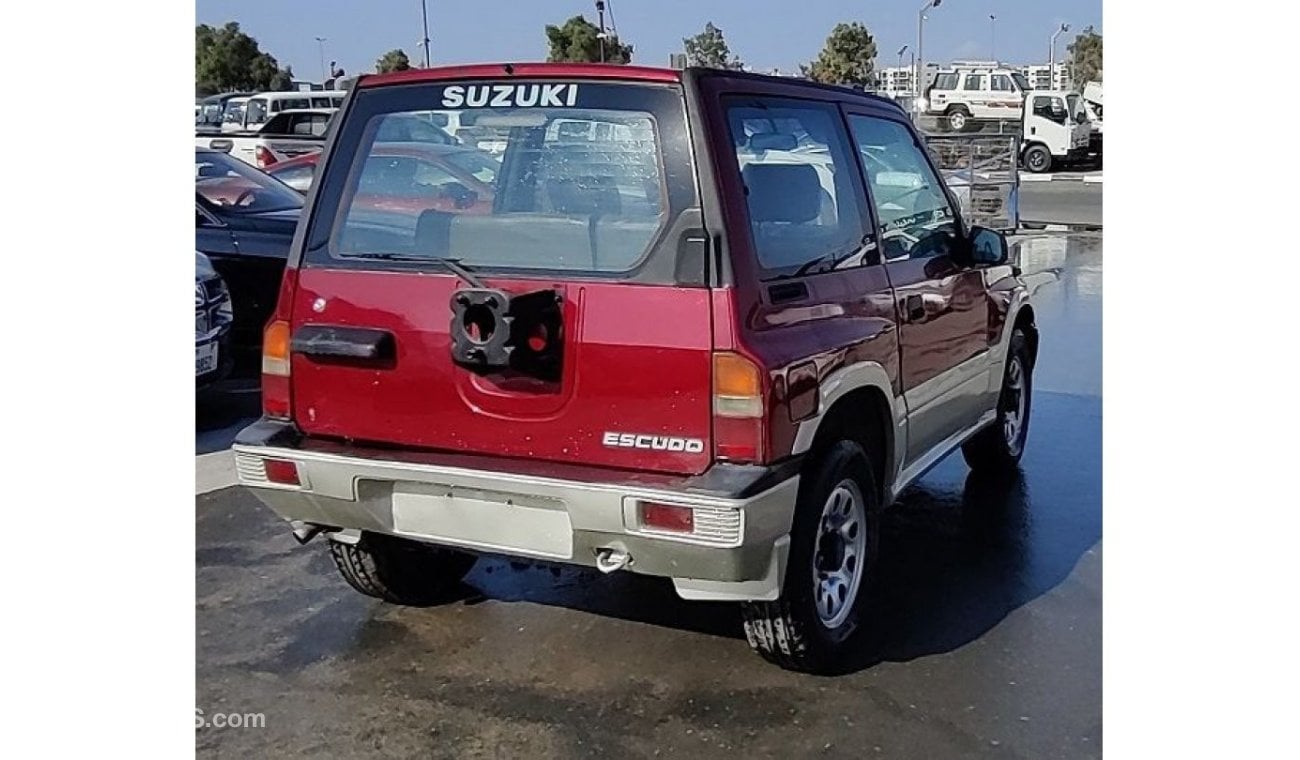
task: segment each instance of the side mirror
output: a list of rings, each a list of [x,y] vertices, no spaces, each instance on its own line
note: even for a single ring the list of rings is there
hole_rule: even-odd
[[[988,266],[1006,264],[1009,258],[1009,248],[1007,240],[1002,233],[982,227],[975,226],[971,228],[969,237],[971,262],[977,265]]]

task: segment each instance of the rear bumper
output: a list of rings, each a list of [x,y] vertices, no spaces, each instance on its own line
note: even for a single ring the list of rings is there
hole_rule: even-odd
[[[358,531],[373,531],[489,553],[595,566],[601,553],[627,554],[627,571],[672,578],[679,594],[686,599],[729,600],[775,600],[780,594],[799,479],[797,459],[772,467],[719,464],[700,476],[668,476],[453,454],[419,454],[349,446],[302,438],[291,424],[262,420],[241,432],[234,447],[239,480],[281,517],[342,530],[334,536],[342,540]],[[694,534],[668,534],[644,528],[639,520],[641,500],[692,508],[696,527]],[[297,467],[300,486],[281,485],[267,481],[264,459],[292,461]]]

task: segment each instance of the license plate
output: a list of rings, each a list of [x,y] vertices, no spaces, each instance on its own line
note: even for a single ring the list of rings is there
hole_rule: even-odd
[[[206,345],[196,346],[196,376],[201,376],[217,369],[218,365],[218,344],[214,342]]]
[[[393,527],[396,533],[509,554],[519,554],[568,560],[573,554],[571,521],[561,502],[536,496],[510,495],[456,488],[432,487],[416,484],[395,484],[392,496]]]

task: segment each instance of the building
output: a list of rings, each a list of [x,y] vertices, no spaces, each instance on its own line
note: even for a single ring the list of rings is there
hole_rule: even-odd
[[[1071,80],[1066,62],[1058,61],[1055,65],[1055,70],[1051,71],[1048,64],[1034,64],[1022,66],[1020,70],[1029,81],[1032,88],[1046,90],[1073,90],[1073,84]]]
[[[915,94],[914,77],[915,72],[913,68],[907,65],[900,67],[889,67],[876,70],[876,93],[891,97]]]

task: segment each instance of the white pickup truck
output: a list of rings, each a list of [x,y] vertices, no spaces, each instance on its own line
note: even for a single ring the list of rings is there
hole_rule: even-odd
[[[282,111],[269,119],[256,131],[216,134],[196,134],[196,146],[221,151],[260,169],[265,169],[280,161],[323,149],[325,137],[334,110],[303,109]]]

